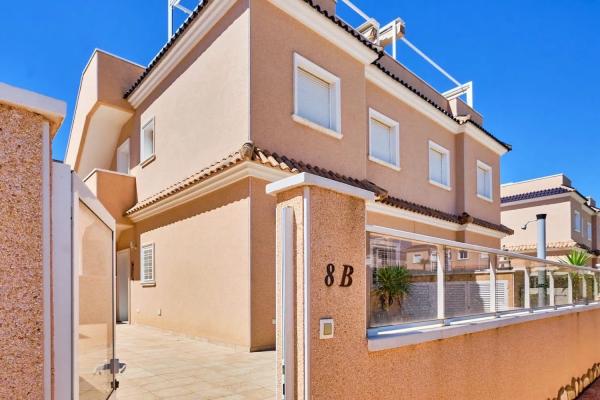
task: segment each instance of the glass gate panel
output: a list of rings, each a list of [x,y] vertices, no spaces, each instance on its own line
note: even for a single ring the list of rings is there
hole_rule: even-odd
[[[112,363],[114,356],[114,322],[113,264],[113,231],[80,200],[73,212],[77,212],[74,243],[79,249],[78,260],[74,260],[74,277],[76,281],[75,301],[78,301],[78,310],[75,310],[79,322],[75,328],[79,335],[73,338],[76,342],[75,378],[79,380],[79,400],[106,400],[113,391],[114,374]]]

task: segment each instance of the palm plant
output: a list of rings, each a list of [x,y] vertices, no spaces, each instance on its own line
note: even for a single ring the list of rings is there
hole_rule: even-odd
[[[591,257],[588,253],[582,250],[571,250],[564,258],[559,260],[561,263],[576,266],[586,266],[589,261]],[[582,274],[575,272],[570,272],[569,274],[571,278],[572,284],[573,297],[578,300],[582,295],[582,290],[581,286]]]
[[[374,286],[375,285],[374,293],[378,296],[382,310],[387,311],[392,304],[396,301],[400,303],[404,297],[410,292],[410,274],[408,270],[405,266],[388,266],[376,270]]]
[[[572,251],[562,259],[560,259],[560,262],[571,265],[576,266],[586,266],[589,261],[591,257],[588,253],[582,250],[570,250]]]

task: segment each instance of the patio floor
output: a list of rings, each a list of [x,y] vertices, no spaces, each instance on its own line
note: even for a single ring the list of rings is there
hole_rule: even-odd
[[[275,395],[275,351],[251,353],[237,352],[229,348],[143,326],[122,324],[117,326],[116,354],[120,361],[127,364],[125,372],[117,376],[121,386],[116,392],[117,400],[188,399],[249,399],[273,399]]]

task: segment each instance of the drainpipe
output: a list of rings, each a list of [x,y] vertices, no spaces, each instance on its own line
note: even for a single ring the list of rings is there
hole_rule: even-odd
[[[541,259],[546,259],[546,214],[536,214],[537,222],[537,257]],[[546,284],[545,267],[544,270],[538,273],[538,307],[545,307],[545,297],[546,293],[545,282]]]

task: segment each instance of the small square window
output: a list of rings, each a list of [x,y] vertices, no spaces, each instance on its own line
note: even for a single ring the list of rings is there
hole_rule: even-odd
[[[468,251],[464,250],[459,250],[458,255],[458,260],[464,260],[468,259]]]
[[[492,200],[492,168],[488,165],[480,161],[477,161],[477,193],[478,197],[488,200]]]
[[[306,124],[324,133],[337,137],[341,136],[340,79],[334,75],[303,57],[295,53],[294,58],[294,120]]]
[[[395,169],[399,169],[399,123],[372,109],[368,111],[370,116],[369,125],[369,159],[375,162],[391,167]]]
[[[448,150],[441,146],[431,141],[429,143],[429,179],[430,183],[448,190],[450,190],[450,154]]]
[[[141,269],[142,275],[141,277],[142,283],[149,283],[155,281],[155,265],[154,244],[152,243],[141,246]]]
[[[143,125],[141,132],[141,144],[140,148],[141,152],[140,157],[142,163],[150,158],[154,155],[155,149],[155,122],[153,117],[150,121]]]
[[[421,263],[423,259],[422,254],[414,254],[413,257],[413,264],[417,264]]]

